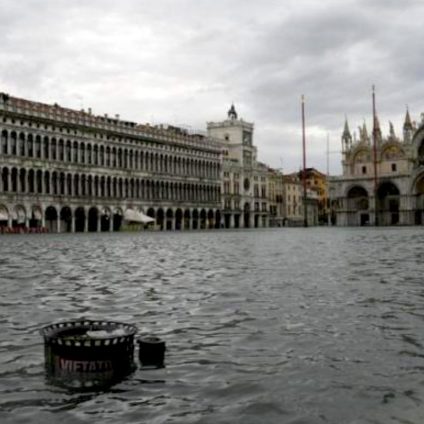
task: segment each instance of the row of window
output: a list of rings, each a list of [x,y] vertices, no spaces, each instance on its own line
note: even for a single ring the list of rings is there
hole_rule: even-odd
[[[135,149],[119,148],[80,142],[46,137],[43,138],[39,135],[28,134],[27,136],[23,133],[9,132],[3,129],[0,140],[0,154],[7,155],[65,162],[77,164],[127,169],[153,172],[157,172],[215,179],[219,178],[220,168],[219,163],[210,161],[179,157],[171,155],[167,155]]]
[[[72,174],[53,171],[31,170],[4,167],[1,171],[0,186],[0,193],[27,193],[82,197],[121,198],[130,198],[134,199],[199,202],[220,202],[220,190],[218,186],[196,184],[153,181],[149,179],[125,178],[98,176],[82,174]]]
[[[232,204],[234,204],[234,209],[239,210],[240,208],[240,204],[239,200],[234,200],[232,203],[231,199],[227,198],[224,201],[224,209],[228,210],[232,209]],[[260,203],[255,201],[254,206],[254,211],[257,212],[261,212],[259,211],[266,212],[267,210],[267,203],[265,202]]]
[[[233,190],[231,193],[231,185],[229,181],[224,181],[223,186],[223,190],[224,194],[230,194],[239,195],[240,193],[240,185],[238,182],[234,182],[233,185]],[[259,188],[256,184],[254,187],[254,197],[260,197],[265,198],[266,196],[266,187],[264,186],[261,187],[261,191],[259,193]]]
[[[393,172],[397,172],[397,165],[396,163],[392,163],[391,166],[391,171]],[[361,170],[363,175],[366,175],[367,173],[367,168],[366,166],[362,166]]]

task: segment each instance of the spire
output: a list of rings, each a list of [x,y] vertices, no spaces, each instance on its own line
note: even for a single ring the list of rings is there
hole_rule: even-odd
[[[407,143],[412,141],[412,136],[414,131],[414,127],[411,120],[408,105],[406,108],[406,114],[404,123],[403,128],[403,132],[404,142],[408,142]]]
[[[347,136],[351,137],[350,128],[349,130],[348,120],[346,116],[345,118],[345,122],[344,127],[343,136]]]
[[[372,88],[373,108],[373,134],[374,142],[377,144],[381,143],[382,139],[382,134],[376,110],[375,93],[375,87],[373,84]]]
[[[347,117],[345,117],[345,121],[344,128],[341,139],[342,139],[342,151],[346,151],[351,147],[352,143],[352,138],[349,127]]]
[[[397,138],[396,137],[393,124],[390,120],[389,122],[390,134],[390,138],[393,139]]]
[[[413,129],[412,122],[410,117],[409,110],[408,106],[407,106],[405,119],[403,129],[406,130],[411,130]]]
[[[229,119],[234,120],[236,120],[238,116],[233,103],[232,103],[230,108],[227,113]]]
[[[362,128],[362,132],[361,135],[362,133],[361,141],[367,141],[369,140],[368,133],[365,120],[364,120]]]

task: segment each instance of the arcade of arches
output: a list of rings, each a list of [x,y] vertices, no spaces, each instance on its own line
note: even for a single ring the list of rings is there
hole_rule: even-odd
[[[77,207],[54,205],[43,207],[36,205],[26,207],[21,204],[11,207],[0,203],[0,227],[20,228],[25,229],[45,228],[49,232],[100,232],[119,231],[122,227],[124,220],[125,212],[124,208],[116,207],[81,206]],[[213,229],[221,228],[221,210],[191,209],[151,207],[142,212],[155,220],[155,227],[159,230],[190,230]]]
[[[347,225],[358,226],[369,225],[371,222],[371,216],[374,215],[374,211],[377,210],[377,224],[385,226],[388,225],[397,225],[400,221],[400,201],[401,197],[400,192],[396,185],[392,181],[381,182],[377,189],[377,197],[370,196],[367,190],[363,187],[359,185],[355,185],[348,190],[346,198],[347,220]]]

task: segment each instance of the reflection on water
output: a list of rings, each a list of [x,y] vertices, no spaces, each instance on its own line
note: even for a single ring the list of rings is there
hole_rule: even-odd
[[[0,237],[0,280],[2,292],[0,299],[0,422],[123,423],[413,423],[424,423],[424,302],[422,229],[340,229],[310,228],[227,232],[6,236]],[[96,393],[73,393],[48,385],[45,380],[43,342],[38,330],[49,323],[81,316],[112,319],[136,324],[141,334],[156,334],[167,343],[166,368],[155,370],[138,369],[128,378],[107,391]]]

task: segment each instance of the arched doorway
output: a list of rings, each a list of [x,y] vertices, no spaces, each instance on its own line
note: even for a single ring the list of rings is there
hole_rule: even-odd
[[[111,210],[108,208],[103,208],[101,216],[101,231],[104,232],[110,231],[111,221]]]
[[[206,223],[207,215],[205,209],[202,209],[200,213],[200,229],[205,229],[206,227]]]
[[[243,212],[244,226],[245,228],[249,228],[250,226],[250,207],[249,203],[246,202],[244,205]]]
[[[88,216],[88,231],[91,232],[96,232],[98,227],[98,211],[96,207],[92,207],[89,209]]]
[[[115,210],[113,216],[113,231],[119,231],[121,227],[123,218],[123,211],[119,208]]]
[[[32,208],[31,217],[29,221],[29,227],[32,228],[40,228],[42,225],[42,211],[40,207],[38,206],[33,206]],[[57,230],[57,220],[56,222],[56,232]]]
[[[199,227],[199,214],[197,209],[194,209],[192,215],[192,226],[193,230],[197,230]]]
[[[75,232],[84,232],[85,226],[85,219],[86,221],[85,211],[83,207],[80,207],[75,210]]]
[[[173,230],[173,213],[172,209],[167,209],[166,216],[166,230]]]
[[[162,208],[159,208],[156,215],[156,221],[158,226],[161,231],[164,230],[164,212]]]
[[[52,206],[50,206],[46,208],[45,213],[45,222],[46,228],[48,232],[57,232],[57,226],[58,214],[56,208]]]
[[[175,229],[177,230],[181,230],[182,228],[183,214],[181,209],[177,209],[176,213],[175,214]]]
[[[72,230],[72,212],[70,208],[66,206],[61,208],[60,215],[61,227],[61,231],[66,232],[71,232]]]
[[[207,228],[211,229],[215,228],[214,215],[213,209],[212,211],[211,208],[208,212],[207,217],[208,225],[207,223]]]
[[[369,200],[367,191],[363,187],[359,186],[355,186],[350,188],[347,194],[347,225],[357,226],[360,225],[362,226],[370,224],[369,205]]]
[[[416,197],[415,212],[415,224],[418,225],[422,225],[424,222],[424,174],[423,174],[416,180],[415,185],[415,193]],[[424,152],[422,156],[423,158],[423,164],[424,162]]]
[[[384,182],[378,187],[377,194],[377,220],[378,225],[395,225],[399,223],[400,194],[399,190],[393,183],[389,182]]]
[[[184,212],[184,228],[186,229],[190,229],[190,212],[187,208]]]
[[[215,228],[217,229],[221,228],[221,214],[219,210],[218,209],[215,213]]]

